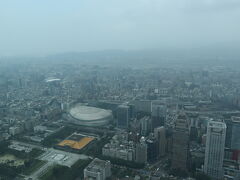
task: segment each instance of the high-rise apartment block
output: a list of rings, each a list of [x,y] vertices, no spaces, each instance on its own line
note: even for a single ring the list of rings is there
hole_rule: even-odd
[[[189,133],[187,117],[184,113],[180,113],[177,118],[175,124],[175,128],[173,132],[173,136],[172,155],[172,168],[175,169],[179,169],[186,170],[188,169],[189,157]]]
[[[151,129],[151,118],[148,116],[146,116],[142,118],[141,117],[140,122],[141,134],[142,136],[146,136],[150,133]]]
[[[164,126],[166,117],[166,106],[163,104],[155,104],[153,105],[152,106],[152,114],[151,112],[152,120],[152,129],[162,126]]]
[[[119,107],[118,105],[117,114],[117,127],[120,128],[124,128],[124,129],[128,128],[129,122],[129,106],[125,105],[120,105]]]
[[[240,149],[240,117],[232,117],[230,120],[226,121],[227,128],[226,135],[226,147],[230,148],[230,149],[239,151]]]
[[[147,161],[147,145],[145,141],[145,139],[143,136],[140,140],[140,142],[136,144],[136,157],[135,161],[138,163],[146,163]]]
[[[160,157],[164,156],[166,151],[166,134],[165,129],[162,125],[162,127],[155,128],[154,131],[154,135],[156,138],[158,142],[158,146],[159,156]]]

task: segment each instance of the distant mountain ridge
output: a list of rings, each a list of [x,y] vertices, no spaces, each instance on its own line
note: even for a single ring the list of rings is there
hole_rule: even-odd
[[[46,62],[46,61],[54,63],[55,62],[78,62],[94,64],[124,64],[129,65],[151,63],[175,63],[179,64],[186,63],[224,63],[229,62],[240,63],[240,46],[226,45],[227,46],[219,46],[206,48],[171,48],[159,49],[137,50],[128,50],[130,51],[122,50],[109,50],[99,51],[77,52],[71,52],[61,53],[39,57],[4,57],[0,58],[0,61],[19,62],[17,63],[26,61],[30,62],[33,61]]]

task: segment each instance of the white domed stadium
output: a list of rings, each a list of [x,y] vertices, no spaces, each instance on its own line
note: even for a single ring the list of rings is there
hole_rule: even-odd
[[[79,104],[76,104],[76,105],[71,108],[70,107],[69,113],[72,123],[84,126],[102,126],[108,124],[111,119],[112,121],[112,112],[111,110],[107,110],[94,107],[87,106]]]

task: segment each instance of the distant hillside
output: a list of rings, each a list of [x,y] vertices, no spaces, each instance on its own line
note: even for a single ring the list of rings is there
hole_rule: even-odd
[[[18,63],[26,61],[27,62],[38,61],[38,63],[43,63],[47,61],[49,63],[79,63],[93,65],[109,65],[132,66],[157,65],[170,65],[175,64],[184,65],[182,64],[188,65],[193,64],[204,65],[208,64],[215,65],[235,64],[240,64],[240,47],[233,46],[219,46],[217,47],[204,48],[180,49],[160,49],[127,51],[119,50],[94,51],[84,52],[72,52],[62,53],[40,57],[10,57],[0,58],[0,62],[1,61],[13,62]]]

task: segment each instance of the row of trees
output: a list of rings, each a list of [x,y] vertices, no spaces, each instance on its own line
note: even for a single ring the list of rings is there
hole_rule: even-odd
[[[60,140],[61,140],[71,135],[75,130],[74,128],[66,126],[67,127],[65,127],[54,133],[45,138],[42,143],[45,147],[46,146],[50,147],[58,143],[59,141]]]
[[[1,155],[7,152],[8,151],[8,147],[10,143],[8,142],[10,141],[0,141],[0,155]]]
[[[1,178],[6,179],[14,179],[17,175],[17,174],[21,172],[21,168],[17,167],[11,167],[5,164],[1,164],[0,167],[0,180]]]
[[[40,155],[43,151],[39,149],[33,149],[31,152],[27,153],[23,151],[19,151],[12,149],[8,148],[9,144],[10,144],[9,141],[1,141],[0,144],[0,155],[9,154],[14,155],[16,158],[25,160],[24,161],[24,165],[18,166],[14,166],[7,164],[0,164],[0,177],[4,178],[5,179],[14,179],[17,175],[22,173],[27,169],[33,166],[37,161],[35,158]]]

